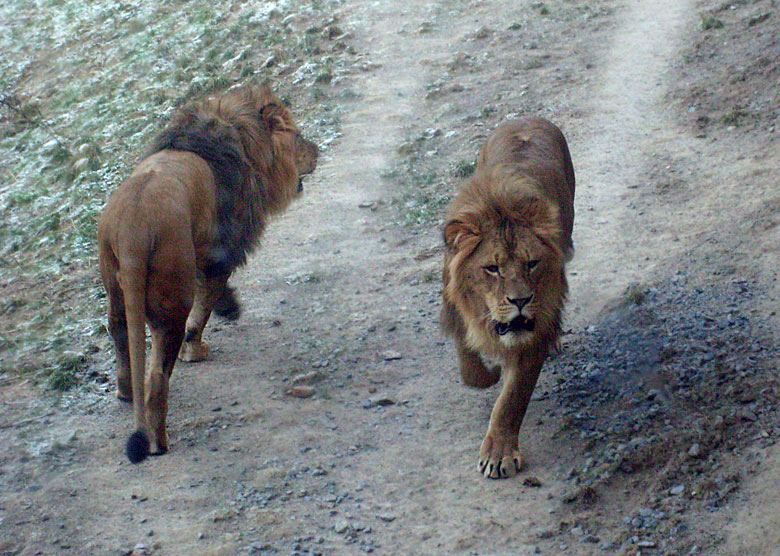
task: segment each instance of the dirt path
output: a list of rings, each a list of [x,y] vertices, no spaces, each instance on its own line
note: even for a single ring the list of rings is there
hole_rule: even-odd
[[[529,467],[516,480],[487,482],[476,471],[477,452],[496,392],[468,392],[459,384],[453,351],[438,332],[440,250],[438,231],[414,233],[393,223],[394,182],[380,177],[396,160],[396,148],[424,119],[429,68],[453,58],[464,37],[481,25],[503,25],[501,2],[457,3],[456,8],[426,2],[360,1],[351,3],[339,17],[374,70],[350,75],[360,97],[346,103],[341,138],[306,184],[306,196],[271,227],[255,259],[235,277],[246,311],[236,325],[214,323],[206,332],[214,354],[209,362],[176,367],[170,411],[171,453],[134,468],[119,451],[131,423],[131,410],[112,401],[80,405],[76,416],[62,410],[8,443],[29,455],[18,459],[14,489],[2,495],[0,552],[16,554],[360,554],[612,554],[618,547],[609,543],[622,519],[601,508],[594,517],[604,529],[578,539],[560,533],[577,527],[561,500],[578,447],[555,435],[562,425],[549,395],[537,395],[523,426],[521,442]],[[656,159],[695,154],[696,145],[681,139],[662,103],[670,63],[679,53],[681,33],[692,17],[690,1],[631,1],[609,30],[610,45],[593,70],[590,97],[571,100],[587,116],[569,129],[578,183],[569,326],[582,329],[631,282],[646,279],[669,254],[689,249],[697,237],[686,225],[658,224],[670,208],[644,203],[640,212],[634,211],[642,176]],[[288,396],[289,389],[299,382],[315,389],[311,398]],[[548,393],[553,379],[546,376],[539,388]],[[632,495],[614,494],[616,508]],[[436,123],[447,134],[447,116]]]
[[[614,299],[632,282],[638,282],[652,273],[654,266],[670,255],[669,243],[681,230],[658,230],[658,223],[670,220],[668,210],[660,206],[650,207],[640,214],[630,206],[637,189],[644,186],[643,177],[651,159],[669,157],[668,149],[688,149],[667,108],[660,103],[668,85],[670,64],[679,54],[683,30],[694,14],[689,2],[667,0],[655,3],[631,1],[611,39],[608,53],[601,65],[601,75],[594,80],[603,84],[594,92],[590,105],[591,116],[577,132],[580,139],[577,171],[578,183],[584,185],[577,190],[577,228],[575,234],[576,247],[581,253],[570,266],[573,273],[570,312],[573,324],[586,322],[610,300]],[[686,249],[684,242],[675,244],[675,249]]]

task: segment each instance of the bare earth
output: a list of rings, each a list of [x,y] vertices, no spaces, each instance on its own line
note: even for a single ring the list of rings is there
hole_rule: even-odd
[[[761,119],[745,128],[696,121],[696,67],[689,64],[694,37],[702,34],[700,12],[716,5],[688,0],[520,3],[485,0],[445,3],[379,1],[345,3],[337,16],[370,67],[345,79],[360,96],[344,102],[343,133],[305,184],[305,196],[271,226],[256,257],[235,278],[245,310],[237,325],[212,322],[206,330],[213,356],[205,363],[177,365],[171,386],[170,454],[132,467],[121,452],[132,422],[132,409],[109,396],[79,394],[53,406],[16,381],[0,388],[3,416],[0,422],[0,554],[108,554],[219,555],[246,554],[710,554],[780,555],[780,450],[777,445],[777,334],[780,157],[774,120]],[[397,224],[404,163],[440,170],[475,155],[486,135],[507,116],[530,112],[555,120],[569,138],[577,179],[574,261],[569,266],[570,290],[563,353],[545,367],[519,439],[528,465],[516,478],[490,482],[477,473],[477,454],[497,390],[471,391],[460,385],[454,352],[438,331],[441,253],[438,223],[414,228]],[[647,344],[661,353],[649,373],[636,377]],[[744,32],[765,33],[780,28],[776,14]],[[445,172],[441,193],[451,195],[459,180]],[[693,374],[690,384],[664,373],[678,368]],[[289,394],[299,384],[313,388],[311,398]],[[697,338],[708,319],[727,322]],[[635,419],[636,427],[607,426],[625,417]],[[653,339],[642,335],[656,326],[667,335]],[[695,356],[685,350],[698,342],[705,347]]]

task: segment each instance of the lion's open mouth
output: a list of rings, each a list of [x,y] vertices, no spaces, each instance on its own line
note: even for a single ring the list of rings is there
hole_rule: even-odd
[[[299,178],[298,183],[298,193],[302,193],[304,189],[303,185],[303,181],[302,178]]]
[[[511,332],[527,331],[529,332],[533,331],[535,324],[535,319],[529,319],[521,315],[520,315],[508,323],[494,321],[494,325],[496,332],[499,336],[503,336]]]

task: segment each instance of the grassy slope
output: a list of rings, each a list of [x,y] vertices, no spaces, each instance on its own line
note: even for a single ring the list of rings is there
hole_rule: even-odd
[[[322,30],[330,22],[327,2],[293,4],[268,2],[250,6],[237,2],[216,3],[200,0],[145,4],[141,8],[117,0],[88,5],[74,0],[8,1],[0,5],[0,97],[0,255],[0,376],[28,371],[48,377],[50,385],[62,389],[74,385],[90,354],[108,346],[103,320],[104,298],[97,275],[95,246],[96,222],[109,193],[124,179],[145,145],[179,104],[236,83],[258,83],[269,79],[283,98],[295,100],[293,109],[306,132],[319,140],[335,126],[338,118],[322,116],[330,107],[323,103],[335,56],[346,47]],[[314,111],[304,110],[300,102],[317,105]],[[320,130],[308,130],[316,115]]]

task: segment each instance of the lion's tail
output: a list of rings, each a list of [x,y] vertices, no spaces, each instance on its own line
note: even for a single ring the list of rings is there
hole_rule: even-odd
[[[139,463],[148,457],[150,453],[150,445],[144,398],[145,361],[146,291],[146,268],[145,261],[139,264],[122,268],[120,281],[123,290],[127,323],[129,349],[133,396],[133,405],[136,430],[129,438],[126,445],[126,454],[131,463]]]

